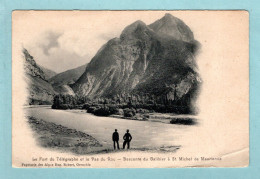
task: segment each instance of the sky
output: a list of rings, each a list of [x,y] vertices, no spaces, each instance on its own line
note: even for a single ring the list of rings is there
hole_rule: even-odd
[[[104,11],[17,11],[13,13],[13,29],[16,33],[14,35],[22,47],[26,48],[35,59],[37,63],[58,73],[83,65],[89,62],[100,48],[104,44],[109,40],[115,37],[119,37],[124,28],[134,22],[140,20],[144,22],[148,25],[161,18],[162,18],[167,11]],[[171,14],[182,19],[192,30],[197,27],[192,24],[193,18],[190,16],[188,17],[186,12],[182,11],[172,11]]]

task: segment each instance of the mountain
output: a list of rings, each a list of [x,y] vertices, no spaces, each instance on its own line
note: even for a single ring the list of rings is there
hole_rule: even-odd
[[[23,51],[24,62],[25,78],[28,87],[27,87],[29,94],[27,103],[31,105],[32,104],[51,104],[53,99],[53,97],[56,93],[51,85],[46,78],[44,71],[38,66],[34,59],[25,48]]]
[[[122,94],[130,94],[147,95],[175,100],[180,105],[193,108],[193,102],[197,95],[201,80],[199,76],[195,57],[199,44],[194,38],[193,33],[187,25],[179,19],[167,13],[165,16],[148,26],[143,21],[137,21],[131,24],[124,29],[119,38],[115,38],[108,41],[97,53],[92,59],[79,79],[71,86],[76,94],[93,99],[102,97],[107,98]]]
[[[84,72],[86,68],[87,64],[86,64],[79,67],[69,70],[66,71],[58,74],[49,79],[50,82],[55,90],[56,91],[59,93],[63,94],[67,94],[74,95],[74,93],[70,86],[71,84],[75,83],[78,79]]]
[[[57,73],[40,65],[38,65],[44,73],[46,79],[48,80],[57,74]]]
[[[154,32],[155,32],[161,35],[168,35],[176,39],[176,40],[180,40],[188,42],[190,42],[194,41],[194,37],[193,33],[190,29],[183,21],[178,18],[175,17],[168,13],[166,13],[164,17],[160,19],[149,25],[150,28],[154,30]]]

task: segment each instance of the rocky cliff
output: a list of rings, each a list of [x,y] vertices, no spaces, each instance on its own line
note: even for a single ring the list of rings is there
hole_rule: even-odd
[[[28,99],[27,104],[51,104],[53,99],[53,95],[56,93],[49,82],[47,80],[45,75],[43,71],[37,64],[34,59],[29,53],[26,49],[23,50],[24,64],[24,69],[26,74],[25,77],[28,87],[27,86],[28,92]]]
[[[177,101],[179,105],[192,105],[192,101],[196,96],[201,81],[198,72],[195,56],[199,43],[195,40],[192,32],[188,26],[179,19],[167,13],[165,16],[152,24],[147,26],[144,22],[140,21],[135,22],[124,29],[119,38],[115,38],[108,41],[97,53],[93,58],[82,75],[72,86],[74,92],[81,96],[86,96],[92,99],[100,97],[110,98],[116,95],[124,93],[125,94],[133,93],[138,94],[153,95],[157,97],[162,96],[172,100]]]

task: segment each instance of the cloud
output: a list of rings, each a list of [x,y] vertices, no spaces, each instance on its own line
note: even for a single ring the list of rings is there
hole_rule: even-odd
[[[115,37],[116,37],[116,35],[112,33],[105,33],[101,34],[97,37],[101,40],[108,41],[109,40]]]
[[[33,40],[30,44],[26,44],[25,47],[35,59],[36,63],[42,66],[59,73],[79,66],[84,65],[90,61],[93,55],[89,53],[90,49],[88,47],[89,39],[83,38],[77,31],[73,30],[67,31],[56,29],[51,29],[53,30],[48,30],[38,34]],[[93,42],[90,44],[94,44]]]
[[[88,61],[89,63],[90,58],[88,55],[82,56],[79,55],[73,52],[58,48],[54,48],[49,51],[50,55],[48,56],[43,52],[41,48],[37,47],[33,48],[30,48],[28,49],[29,53],[33,56],[37,64],[54,71],[58,73],[86,64]]]
[[[50,55],[50,50],[54,48],[56,48],[60,46],[59,41],[58,42],[59,38],[64,34],[62,33],[50,31],[48,31],[43,35],[43,39],[42,42],[39,43],[39,47],[42,48],[44,54],[48,56]]]
[[[44,62],[44,64],[41,64],[51,69],[55,70],[56,72],[60,72],[74,68],[78,67],[78,66],[86,64],[89,60],[89,58],[86,54],[86,56],[80,56],[77,54],[76,53],[61,49],[51,52],[51,56],[43,56],[42,59]]]
[[[89,35],[89,33],[82,33],[85,31],[81,30],[75,29],[49,29],[43,31],[33,38],[30,44],[26,45],[26,46],[30,53],[34,56],[37,63],[41,65],[58,73],[70,69],[75,68],[81,65],[88,63],[94,56],[101,47],[109,40],[117,36],[112,32],[104,33],[100,33],[96,35]],[[80,30],[83,31],[79,33]]]

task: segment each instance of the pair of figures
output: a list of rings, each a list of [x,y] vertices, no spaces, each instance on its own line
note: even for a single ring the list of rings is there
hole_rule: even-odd
[[[132,139],[132,137],[130,133],[129,134],[129,130],[128,128],[123,138],[124,140],[123,144],[123,148],[124,150],[126,145],[127,145],[127,149],[131,148],[130,147],[130,143]],[[115,129],[115,131],[112,136],[112,139],[114,143],[114,149],[116,149],[116,143],[117,145],[117,149],[119,149],[119,142],[118,144],[119,139],[119,135],[117,131],[117,129]]]

